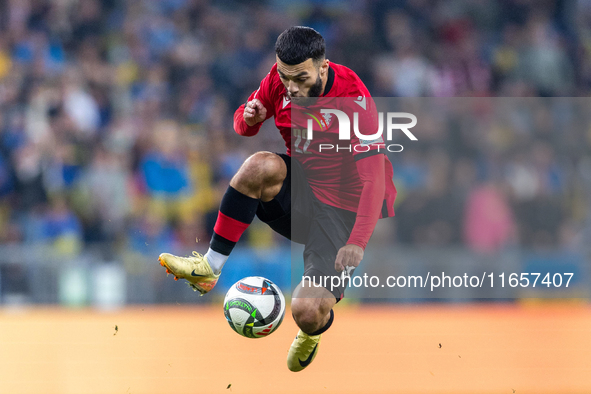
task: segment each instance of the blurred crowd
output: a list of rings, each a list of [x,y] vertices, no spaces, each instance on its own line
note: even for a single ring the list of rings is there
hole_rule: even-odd
[[[356,70],[374,97],[519,97],[588,96],[591,91],[591,1],[545,0],[350,0],[268,1],[220,0],[8,0],[0,2],[0,243],[51,244],[59,253],[73,254],[92,244],[109,245],[110,249],[127,248],[153,255],[164,251],[187,250],[205,248],[216,217],[219,201],[230,179],[248,155],[260,149],[283,152],[281,137],[270,121],[254,139],[236,136],[232,129],[232,113],[247,98],[274,63],[274,40],[287,26],[306,25],[317,29],[327,40],[327,58]],[[589,225],[591,157],[591,133],[583,102],[572,108],[557,101],[522,110],[496,98],[467,120],[441,122],[425,113],[418,144],[392,157],[400,196],[390,234],[392,242],[435,245],[467,244],[475,250],[492,251],[511,245],[569,247],[578,244]],[[244,237],[252,246],[265,248],[280,242],[266,227],[255,224]],[[492,113],[504,122],[489,122]]]
[[[395,223],[397,239],[405,243],[437,246],[465,244],[475,251],[489,253],[519,247],[537,250],[584,251],[589,238],[591,199],[591,119],[587,99],[575,98],[496,97],[488,98],[420,99],[411,111],[421,120],[421,134],[418,142],[405,141],[403,154],[392,154],[395,181],[400,192]]]

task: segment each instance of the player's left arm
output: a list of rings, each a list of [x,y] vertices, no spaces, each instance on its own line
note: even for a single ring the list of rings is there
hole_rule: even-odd
[[[356,161],[357,168],[363,187],[361,194],[355,223],[346,245],[339,250],[335,262],[335,268],[339,273],[348,266],[357,267],[363,258],[365,248],[370,238],[379,219],[385,192],[385,161],[382,153],[377,154],[372,154]],[[376,151],[369,151],[372,153]]]
[[[385,181],[385,163],[384,154],[379,152],[379,147],[384,147],[383,139],[361,140],[352,133],[351,138],[351,144],[368,148],[353,152],[358,173],[363,186],[358,205],[356,221],[346,245],[339,250],[335,262],[335,269],[340,272],[349,266],[357,267],[363,258],[365,248],[373,232],[381,213],[386,188]],[[348,95],[356,100],[346,100],[345,109],[352,120],[352,114],[356,112],[359,118],[358,126],[361,133],[368,136],[372,135],[378,130],[379,122],[377,107],[367,88],[357,76]]]

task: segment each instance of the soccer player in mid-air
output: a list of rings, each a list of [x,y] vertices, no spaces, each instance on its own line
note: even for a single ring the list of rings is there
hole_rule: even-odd
[[[203,295],[215,286],[225,263],[240,237],[256,216],[281,235],[304,245],[304,278],[340,277],[356,268],[363,258],[365,248],[379,218],[392,216],[396,190],[392,181],[392,165],[378,145],[352,137],[351,143],[366,147],[345,152],[331,152],[315,155],[325,134],[338,133],[338,122],[333,120],[323,134],[315,132],[313,140],[309,140],[306,149],[310,154],[292,156],[292,106],[300,98],[354,98],[360,112],[376,110],[366,87],[354,72],[325,58],[325,43],[323,37],[313,29],[299,26],[287,29],[278,38],[275,45],[276,63],[257,89],[236,112],[234,118],[234,131],[243,136],[255,136],[265,120],[275,116],[275,123],[286,143],[287,153],[257,152],[247,159],[232,179],[222,199],[209,249],[204,256],[193,251],[193,257],[180,257],[163,252],[158,261],[177,279],[186,279],[192,287]],[[329,282],[323,287],[315,287],[305,278],[294,292],[291,305],[293,318],[300,329],[288,353],[287,366],[292,371],[299,371],[307,367],[316,356],[321,334],[328,330],[334,319],[333,307],[344,296],[345,282],[334,290]],[[298,234],[292,234],[292,219],[297,222]]]

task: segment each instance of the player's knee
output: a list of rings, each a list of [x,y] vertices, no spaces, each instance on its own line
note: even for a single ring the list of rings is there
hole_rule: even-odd
[[[312,333],[316,331],[320,328],[321,323],[321,319],[318,313],[311,311],[306,312],[302,312],[297,314],[293,314],[294,319],[297,325],[300,329],[306,333]]]
[[[257,152],[248,158],[243,165],[245,174],[250,177],[257,180],[260,183],[271,183],[275,181],[281,181],[285,178],[286,172],[286,167],[282,158],[277,154],[269,152]]]
[[[292,314],[297,325],[303,331],[307,333],[311,333],[318,330],[322,323],[323,315],[314,303],[308,303],[300,299],[294,299],[292,302]]]
[[[287,169],[281,157],[276,154],[269,152],[257,152],[248,158],[243,164],[238,172],[231,181],[231,186],[243,193],[259,198],[262,192],[265,188],[273,185],[282,183],[285,178]]]

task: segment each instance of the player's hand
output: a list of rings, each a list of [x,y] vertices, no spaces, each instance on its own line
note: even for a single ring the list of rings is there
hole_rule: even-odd
[[[348,244],[339,249],[335,262],[335,268],[337,272],[342,272],[347,266],[353,267],[357,267],[363,259],[364,254],[364,250],[360,246],[353,244]]]
[[[263,105],[258,99],[254,99],[246,103],[243,114],[243,118],[248,126],[252,126],[258,123],[266,120],[267,109]]]

